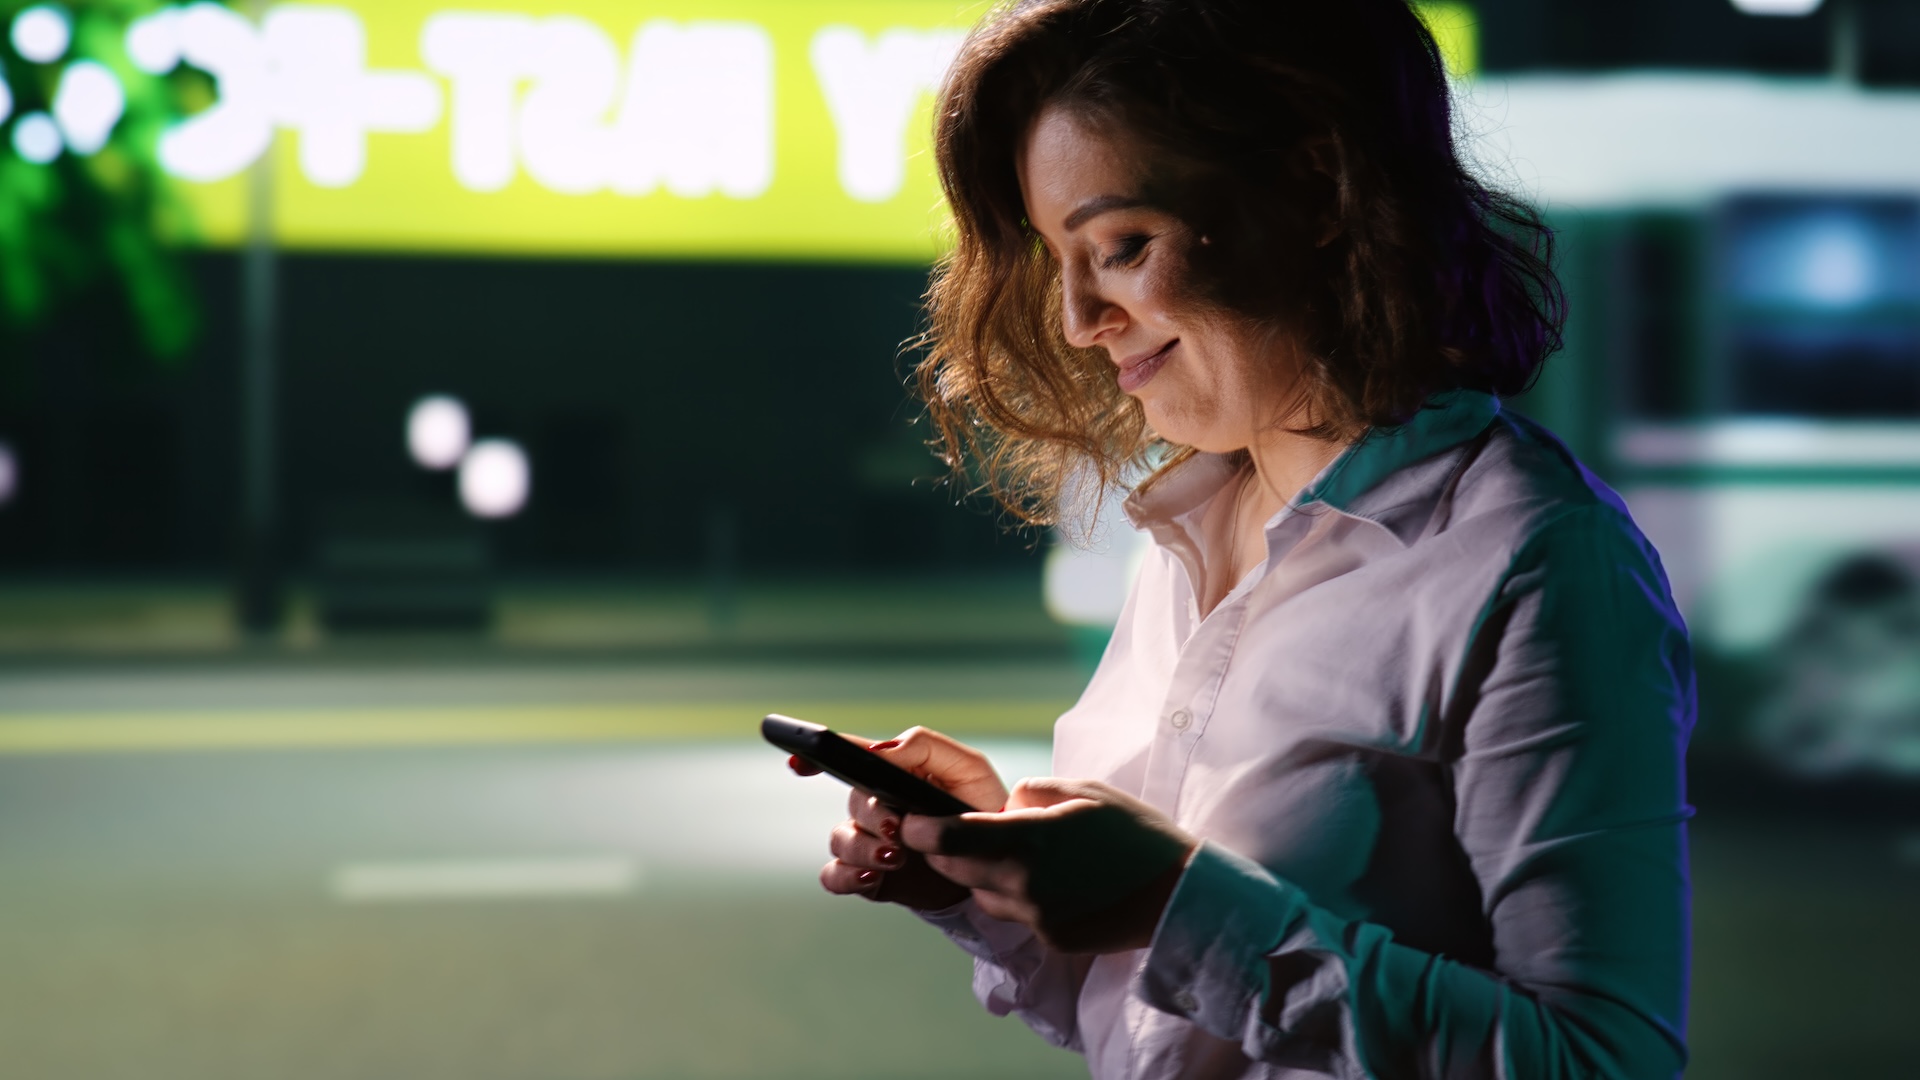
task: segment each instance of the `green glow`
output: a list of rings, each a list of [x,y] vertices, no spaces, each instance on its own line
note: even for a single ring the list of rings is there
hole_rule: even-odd
[[[0,143],[0,287],[0,336],[32,330],[60,304],[111,284],[131,311],[134,333],[149,352],[164,358],[181,355],[194,335],[198,313],[186,278],[161,239],[181,211],[174,186],[153,161],[151,148],[160,131],[179,117],[170,84],[133,68],[126,56],[121,41],[128,20],[162,6],[152,0],[96,0],[63,5],[71,17],[72,36],[64,55],[44,63],[30,62],[5,49],[4,80],[11,107]],[[76,59],[92,60],[108,68],[124,93],[124,106],[104,146],[87,156],[65,151],[45,166],[31,163],[12,152],[11,133],[20,116],[52,109],[63,73]],[[28,2],[0,0],[0,27],[9,27]]]

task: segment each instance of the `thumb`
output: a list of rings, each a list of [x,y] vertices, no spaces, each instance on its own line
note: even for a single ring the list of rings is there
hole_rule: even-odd
[[[1007,810],[1045,808],[1080,799],[1096,802],[1104,801],[1094,785],[1082,780],[1052,777],[1024,778],[1016,784],[1009,796],[1006,806]]]
[[[926,854],[995,858],[1009,857],[1025,849],[1030,826],[1059,815],[1050,807],[1027,807],[998,812],[975,812],[949,817],[937,817],[909,814],[902,821],[899,838],[910,849]]]

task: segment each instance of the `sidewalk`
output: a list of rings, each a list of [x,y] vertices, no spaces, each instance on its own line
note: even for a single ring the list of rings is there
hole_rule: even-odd
[[[470,633],[329,634],[319,625],[309,591],[295,586],[284,631],[271,641],[248,641],[235,626],[226,584],[218,581],[0,581],[0,664],[125,659],[208,659],[306,656],[442,656],[515,654],[642,656],[1007,656],[1065,658],[1072,652],[1067,630],[1050,620],[1041,606],[1039,583],[1026,575],[938,578],[792,578],[747,580],[718,595],[700,581],[615,578],[501,581],[493,588],[494,616],[490,630]]]

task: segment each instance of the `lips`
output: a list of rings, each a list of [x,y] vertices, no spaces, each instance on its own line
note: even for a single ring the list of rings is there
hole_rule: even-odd
[[[1151,354],[1120,362],[1117,378],[1120,389],[1124,392],[1131,393],[1143,386],[1165,365],[1179,339],[1175,339]]]

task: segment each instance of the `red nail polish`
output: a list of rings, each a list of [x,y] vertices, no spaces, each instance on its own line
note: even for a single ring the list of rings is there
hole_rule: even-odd
[[[900,851],[889,846],[878,850],[876,856],[881,862],[891,866],[897,864],[901,859]]]
[[[894,840],[898,838],[900,826],[898,821],[892,819],[888,819],[881,822],[879,828],[883,837],[890,840]]]
[[[891,739],[876,743],[870,745],[869,749],[876,752],[893,749],[902,745],[900,740],[896,739]]]
[[[880,875],[878,871],[870,870],[863,870],[857,876],[857,881],[863,885],[869,885],[877,881]]]

